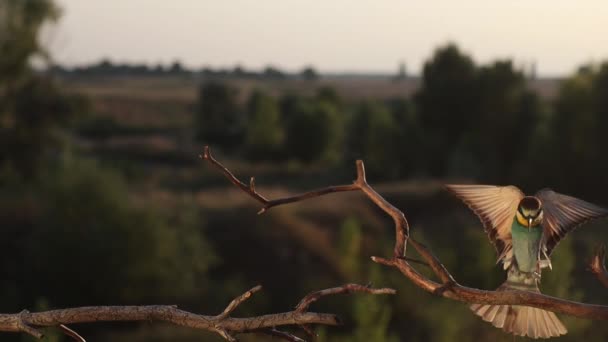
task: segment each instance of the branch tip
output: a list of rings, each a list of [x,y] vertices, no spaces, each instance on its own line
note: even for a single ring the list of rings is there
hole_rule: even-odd
[[[367,183],[364,162],[361,160],[356,160],[357,180],[354,182],[360,186]]]
[[[281,331],[275,328],[270,328],[272,329],[268,329],[261,331],[264,333],[271,336],[277,337],[284,340],[292,342],[306,342],[306,341],[294,335],[287,332]]]
[[[86,342],[86,340],[80,335],[75,331],[71,329],[65,325],[64,324],[60,324],[59,327],[65,335],[66,335],[72,338],[76,341],[81,342]]]
[[[381,257],[375,256],[371,256],[370,258],[373,262],[389,266],[393,266],[394,264],[394,260],[392,259],[388,259]],[[398,258],[397,260],[399,260]]]
[[[238,342],[238,340],[234,337],[228,333],[229,332],[222,328],[216,328],[215,331],[226,340],[230,342]]]
[[[589,264],[589,269],[604,286],[608,288],[608,271],[605,265],[606,249],[606,245],[601,245],[595,249],[596,251]]]
[[[227,306],[222,313],[216,316],[220,321],[225,319],[241,304],[245,301],[249,299],[252,295],[262,289],[262,285],[257,285],[234,299]]]
[[[214,158],[211,155],[211,151],[209,146],[207,145],[205,145],[203,151],[203,155],[201,156],[200,157],[205,160],[210,160]]]

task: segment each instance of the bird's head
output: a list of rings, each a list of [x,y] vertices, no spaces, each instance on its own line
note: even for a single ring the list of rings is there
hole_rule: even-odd
[[[536,227],[541,224],[543,217],[543,212],[542,205],[541,201],[537,198],[533,196],[525,196],[520,202],[518,206],[516,216],[518,221],[521,225],[530,229],[531,228]]]

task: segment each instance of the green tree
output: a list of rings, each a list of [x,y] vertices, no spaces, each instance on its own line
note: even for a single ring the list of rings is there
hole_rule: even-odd
[[[300,73],[301,78],[308,81],[313,81],[318,79],[320,77],[319,76],[316,70],[311,66],[308,66],[304,68]]]
[[[397,128],[397,133],[395,146],[399,148],[392,150],[394,155],[391,163],[397,166],[398,170],[397,175],[403,177],[422,173],[424,168],[425,161],[427,157],[423,148],[421,148],[425,139],[418,114],[413,103],[410,99],[402,98],[395,98],[388,101],[387,106],[392,115],[394,123]]]
[[[335,107],[329,103],[325,102],[310,100],[300,100],[292,106],[292,111],[285,114],[286,129],[285,150],[289,158],[293,158],[305,162],[310,162],[322,159],[329,160],[337,160],[339,148],[342,141],[342,121],[338,112]]]
[[[608,171],[604,162],[604,152],[601,144],[605,129],[602,125],[598,105],[599,101],[596,86],[598,79],[598,70],[594,67],[590,66],[581,69],[574,75],[567,79],[561,84],[552,115],[548,119],[544,143],[538,153],[539,159],[535,163],[544,170],[560,170],[556,172],[547,172],[543,174],[544,179],[537,179],[535,183],[545,182],[566,192],[577,194],[586,194],[587,199],[597,195],[597,189],[607,184],[597,184],[604,179],[604,174]]]
[[[398,156],[395,152],[395,146],[399,144],[400,132],[400,128],[396,123],[392,114],[386,107],[379,104],[366,102],[360,105],[356,110],[352,118],[348,132],[348,144],[350,152],[356,159],[364,159],[369,173],[389,177],[396,177],[399,170],[399,165]]]
[[[45,75],[33,71],[31,63],[34,58],[48,63],[48,54],[38,36],[43,24],[55,21],[59,16],[59,10],[52,0],[34,0],[30,1],[8,0],[0,2],[0,65],[0,162],[9,163],[21,173],[31,177],[38,173],[41,162],[52,152],[57,153],[63,146],[61,136],[69,118],[80,112],[86,111],[83,99],[77,96],[67,96],[58,90],[54,82]]]
[[[244,123],[244,116],[237,104],[236,95],[236,91],[226,84],[215,82],[206,82],[200,86],[198,98],[196,135],[199,140],[205,143],[228,149],[232,149],[240,145],[243,139]]]
[[[202,234],[198,213],[186,203],[173,208],[172,212],[155,209],[147,209],[129,203],[126,181],[116,172],[100,168],[92,161],[68,160],[47,169],[48,177],[35,184],[30,182],[19,184],[14,179],[8,189],[0,193],[2,204],[3,234],[11,240],[2,242],[2,260],[19,259],[20,267],[16,268],[0,263],[4,277],[0,284],[0,297],[10,296],[11,309],[31,307],[38,298],[46,298],[52,306],[118,303],[144,303],[148,301],[176,301],[197,298],[207,285],[204,280],[206,271],[215,259],[214,253]],[[25,274],[19,268],[28,269]]]
[[[343,105],[343,101],[338,93],[335,88],[328,86],[323,86],[318,88],[316,93],[315,100],[328,103],[336,107],[337,109],[342,110]]]
[[[0,95],[14,87],[18,81],[22,80],[31,74],[31,57],[41,57],[45,59],[49,56],[39,38],[39,33],[43,25],[48,22],[58,20],[60,12],[53,0],[33,0],[29,1],[15,0],[5,0],[0,2],[0,52]]]
[[[88,102],[84,97],[77,95],[66,95],[60,91],[52,80],[45,77],[35,76],[23,81],[18,88],[14,90],[10,102],[10,118],[4,126],[0,125],[0,149],[1,153],[0,161],[10,162],[23,175],[31,177],[39,173],[43,162],[50,153],[57,154],[65,147],[65,132],[71,120],[88,112]]]
[[[270,80],[281,80],[286,78],[287,77],[285,73],[276,67],[269,65],[263,71],[262,75],[265,79]]]
[[[512,175],[517,168],[522,167],[527,168],[522,163],[528,158],[540,118],[541,108],[539,96],[527,89],[526,81],[523,72],[514,69],[511,60],[494,62],[490,65],[479,68],[477,92],[479,115],[478,119],[470,123],[467,148],[472,152],[486,181],[501,182],[513,181]]]
[[[259,91],[254,91],[250,97],[248,105],[248,122],[245,131],[245,147],[248,152],[247,154],[249,158],[258,159],[262,159],[270,157],[277,157],[284,138],[283,128],[280,121],[280,114],[278,105],[274,98]]]
[[[453,44],[448,45],[437,49],[431,59],[424,64],[421,87],[415,96],[415,101],[420,113],[420,120],[426,136],[424,149],[427,156],[428,170],[434,176],[444,175],[447,165],[447,157],[461,139],[465,131],[478,117],[476,86],[476,70],[473,60],[468,56],[464,54]]]

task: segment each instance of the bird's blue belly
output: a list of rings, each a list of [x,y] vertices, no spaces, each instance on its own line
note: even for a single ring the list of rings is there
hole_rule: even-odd
[[[519,271],[524,272],[533,272],[537,270],[537,264],[539,256],[539,246],[542,235],[542,229],[540,225],[529,229],[519,224],[515,218],[511,231],[514,257]]]

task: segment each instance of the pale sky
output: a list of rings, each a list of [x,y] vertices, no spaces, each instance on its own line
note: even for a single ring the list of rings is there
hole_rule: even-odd
[[[370,0],[77,0],[56,0],[65,12],[59,23],[47,33],[46,39],[55,59],[67,65],[78,65],[96,62],[105,56],[119,62],[171,63],[176,58],[189,67],[233,67],[238,64],[251,69],[258,69],[270,64],[292,72],[310,64],[323,72],[353,71],[358,72],[396,72],[399,61],[405,62],[409,73],[418,73],[423,63],[438,45],[453,41],[480,64],[499,58],[513,58],[517,64],[536,62],[538,73],[545,76],[566,75],[583,63],[608,59],[608,1],[516,0],[428,0],[424,1]]]

